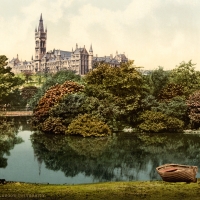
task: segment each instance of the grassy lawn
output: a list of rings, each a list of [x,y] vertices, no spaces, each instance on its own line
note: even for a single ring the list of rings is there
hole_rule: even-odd
[[[27,82],[29,83],[25,82],[23,85],[23,87],[32,86],[40,87],[46,80],[45,76],[42,74],[41,75],[37,74],[33,74],[30,78],[31,79]],[[24,80],[25,80],[25,76],[21,73],[20,74],[16,74],[15,76],[20,78]],[[39,80],[40,78],[40,82]]]
[[[191,200],[200,200],[200,179],[198,182],[189,184],[185,183],[169,183],[161,181],[127,182],[110,182],[94,184],[68,185],[59,185],[37,184],[18,183],[20,182],[13,183],[1,184],[0,187],[0,199],[50,199],[55,200],[59,199],[74,200],[81,200],[85,199],[90,200],[137,200],[141,199],[150,200]]]

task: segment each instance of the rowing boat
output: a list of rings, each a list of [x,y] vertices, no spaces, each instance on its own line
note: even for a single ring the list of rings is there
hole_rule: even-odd
[[[183,165],[177,164],[164,164],[166,165],[162,165],[156,168],[156,170],[163,180],[163,181],[172,182],[197,182],[196,176],[198,169],[198,167],[196,166]]]

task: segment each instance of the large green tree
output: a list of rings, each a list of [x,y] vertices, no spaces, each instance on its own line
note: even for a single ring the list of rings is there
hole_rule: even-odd
[[[182,85],[184,88],[184,95],[188,96],[190,94],[196,90],[199,89],[200,77],[198,72],[196,70],[195,72],[195,67],[193,67],[197,64],[192,63],[191,59],[189,62],[184,62],[184,61],[179,64],[176,68],[171,71],[170,76],[170,83],[174,83],[180,85]]]
[[[113,121],[116,118],[123,121],[134,122],[137,117],[137,113],[140,108],[140,101],[143,95],[146,91],[146,88],[144,86],[144,81],[141,73],[137,70],[135,66],[133,66],[133,61],[129,61],[129,62],[121,64],[121,67],[113,67],[105,63],[100,64],[94,70],[89,72],[85,77],[86,86],[85,91],[87,95],[97,97],[102,103],[104,108],[109,108],[109,113],[105,114],[108,116],[112,114]],[[114,102],[115,106],[109,106],[113,104]],[[120,119],[119,114],[122,114]]]
[[[13,72],[11,72],[11,68],[9,67],[7,67],[7,63],[6,61],[8,60],[6,56],[4,55],[0,55],[0,98],[2,103],[6,97],[11,93],[18,87],[23,84],[24,81],[20,78],[16,77],[15,76]]]
[[[150,89],[150,93],[157,98],[161,90],[165,87],[169,80],[169,76],[170,72],[169,71],[165,71],[162,66],[161,68],[159,65],[158,69],[153,70],[149,75],[147,75],[146,79],[148,86],[149,84]]]

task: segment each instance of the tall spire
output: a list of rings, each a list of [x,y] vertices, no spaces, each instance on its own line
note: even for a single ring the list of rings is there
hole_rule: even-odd
[[[38,31],[44,32],[43,21],[42,16],[42,12],[40,18],[39,22]]]
[[[93,52],[92,45],[93,44],[91,44],[89,52]]]
[[[58,52],[58,56],[61,56],[60,49]]]

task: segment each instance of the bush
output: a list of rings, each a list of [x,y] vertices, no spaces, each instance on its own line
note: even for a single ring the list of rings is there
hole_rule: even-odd
[[[58,84],[52,87],[48,90],[47,90],[45,94],[40,100],[38,104],[38,105],[34,111],[32,120],[32,124],[35,128],[36,127],[40,128],[42,124],[50,115],[49,113],[52,108],[57,104],[58,104],[61,99],[66,95],[67,95],[81,91],[83,88],[83,86],[71,81],[66,81],[66,82],[62,84],[63,85]]]
[[[185,121],[186,124],[188,120],[187,113],[187,107],[185,98],[180,96],[177,96],[173,98],[170,101],[166,102],[160,102],[157,106],[153,106],[151,107],[151,111],[160,112],[168,116],[174,117],[179,119]]]
[[[82,135],[83,137],[94,136],[98,136],[98,137],[102,136],[106,136],[111,135],[111,132],[108,126],[108,125],[94,117],[88,114],[83,114],[85,115],[80,115],[75,119],[74,119],[68,127],[68,129],[66,132],[66,134],[75,135]]]
[[[76,75],[73,71],[69,70],[63,70],[58,72],[52,76],[49,76],[46,81],[34,96],[34,97],[29,100],[29,105],[30,103],[31,107],[35,107],[38,103],[40,99],[44,96],[45,92],[52,87],[58,84],[62,84],[67,81],[81,82],[81,77],[80,75]]]
[[[184,94],[184,87],[182,85],[178,84],[170,83],[171,84],[167,84],[167,86],[162,89],[159,94],[158,97],[160,100],[161,101],[169,101],[173,98],[179,96],[183,96]]]
[[[64,127],[62,120],[60,118],[56,118],[50,117],[46,119],[42,125],[41,130],[46,133],[62,134],[64,134],[66,129],[67,129],[65,125]]]
[[[23,99],[28,100],[34,96],[37,92],[38,90],[38,88],[34,86],[28,86],[23,88],[22,87],[21,94],[23,98]]]
[[[187,104],[189,112],[189,117],[192,123],[192,128],[199,128],[200,126],[200,90],[198,90],[196,91],[190,95],[187,101]]]
[[[148,111],[146,111],[140,115],[139,119],[141,122],[138,127],[141,130],[145,132],[179,132],[183,130],[183,127],[184,123],[180,120],[174,117],[170,117],[160,112]]]

